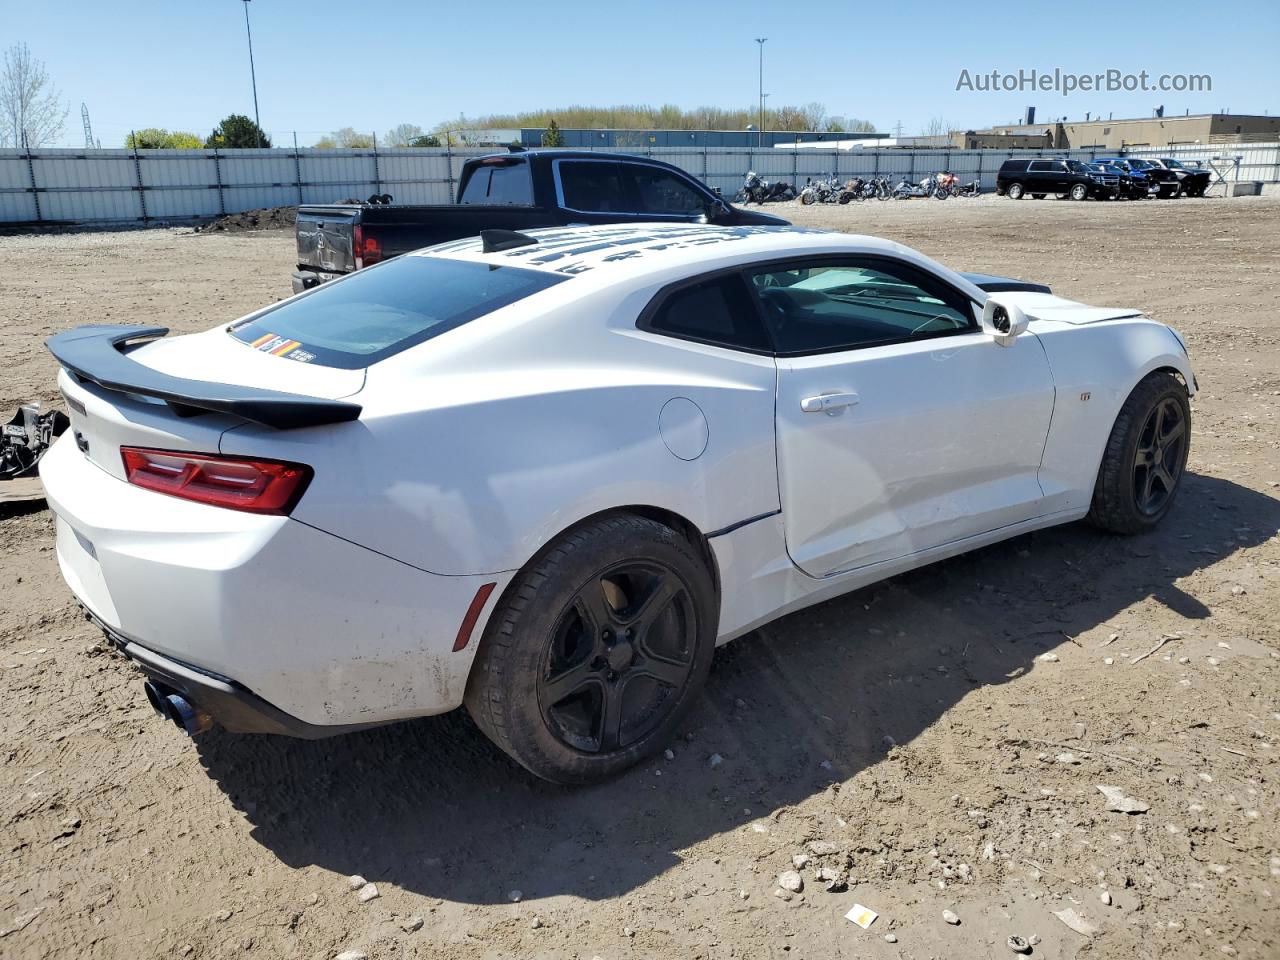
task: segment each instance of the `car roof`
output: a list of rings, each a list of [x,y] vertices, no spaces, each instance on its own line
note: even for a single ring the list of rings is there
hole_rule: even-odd
[[[515,266],[571,275],[586,273],[611,274],[617,279],[634,278],[664,271],[677,264],[696,274],[701,265],[711,265],[729,255],[761,260],[815,252],[853,252],[919,256],[906,248],[886,239],[794,226],[646,223],[591,225],[526,230],[522,232],[538,242],[500,251],[484,252],[481,238],[469,238],[426,248],[410,255],[446,257],[487,263],[494,266]]]

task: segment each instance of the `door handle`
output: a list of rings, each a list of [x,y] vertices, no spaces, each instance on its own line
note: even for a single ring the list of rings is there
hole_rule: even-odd
[[[840,410],[856,404],[861,400],[856,392],[844,392],[819,395],[802,399],[801,404],[802,411],[808,413],[827,413],[833,415]]]

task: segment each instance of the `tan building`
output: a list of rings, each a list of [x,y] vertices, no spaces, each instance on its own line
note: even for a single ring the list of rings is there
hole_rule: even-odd
[[[1201,114],[1194,115],[1069,122],[1052,122],[1024,125],[997,126],[984,130],[952,133],[952,146],[961,149],[979,149],[988,148],[1085,149],[1092,148],[1114,150],[1132,147],[1160,147],[1190,144],[1201,144],[1280,141],[1280,117],[1260,115]]]

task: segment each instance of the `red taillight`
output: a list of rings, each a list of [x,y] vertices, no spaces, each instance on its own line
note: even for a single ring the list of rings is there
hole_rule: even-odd
[[[257,513],[287,515],[301,496],[312,476],[311,468],[301,464],[129,447],[121,447],[121,453],[128,482],[150,490],[210,505]]]
[[[380,244],[377,238],[371,235],[366,235],[361,225],[356,224],[353,229],[354,256],[357,270],[381,261],[382,256]]]

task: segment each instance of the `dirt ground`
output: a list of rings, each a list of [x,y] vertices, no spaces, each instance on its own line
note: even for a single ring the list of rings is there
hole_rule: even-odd
[[[954,267],[1047,281],[1061,294],[1093,303],[1139,307],[1185,332],[1199,375],[1190,469],[1174,512],[1154,535],[1122,540],[1076,525],[1033,534],[887,582],[786,618],[719,651],[705,698],[672,753],[600,788],[567,791],[534,781],[497,753],[461,713],[314,743],[211,733],[193,743],[150,713],[136,674],[103,646],[58,576],[45,506],[0,506],[0,789],[4,798],[0,886],[0,956],[7,958],[297,957],[446,958],[1012,958],[1008,937],[1035,938],[1033,958],[1280,956],[1280,539],[1280,197],[1115,204],[985,199],[781,208],[798,221],[881,235],[912,245]],[[86,321],[159,323],[190,332],[288,294],[292,234],[156,231],[0,237],[0,410],[28,399],[55,400],[54,365],[40,344],[50,332]],[[1116,786],[1147,812],[1111,813],[1098,785]],[[781,896],[777,878],[802,856],[803,892]],[[856,902],[880,914],[866,931],[843,918]],[[380,897],[362,903],[347,881],[355,873],[376,884]],[[828,893],[816,868],[831,867],[848,888]]]

